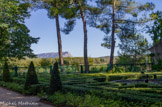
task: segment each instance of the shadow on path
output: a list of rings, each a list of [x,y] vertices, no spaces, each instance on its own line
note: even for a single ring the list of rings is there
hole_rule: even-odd
[[[25,96],[13,91],[8,90],[4,88],[0,87],[0,107],[54,107],[54,106],[46,104],[43,103],[39,101],[41,99],[35,96]]]

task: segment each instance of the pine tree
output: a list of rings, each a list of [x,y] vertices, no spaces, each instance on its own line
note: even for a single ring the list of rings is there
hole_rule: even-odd
[[[135,0],[97,0],[97,5],[103,12],[97,16],[95,15],[97,14],[91,15],[91,22],[90,22],[92,27],[95,27],[99,29],[104,32],[107,36],[104,36],[109,38],[104,38],[104,43],[100,44],[103,46],[109,49],[111,49],[110,58],[110,69],[113,69],[114,58],[114,54],[116,43],[116,37],[119,32],[123,30],[119,27],[122,25],[128,22],[132,22],[136,24],[143,24],[148,20],[139,16],[142,14],[144,14],[143,12],[149,11],[154,9],[154,7],[155,7],[153,3],[149,3],[141,4]],[[125,17],[126,15],[130,17]],[[112,34],[109,34],[110,33]]]
[[[33,62],[31,62],[27,73],[25,85],[25,89],[27,89],[31,86],[30,85],[34,84],[38,84],[38,80],[35,69]]]
[[[51,94],[57,91],[63,90],[62,89],[62,85],[61,80],[58,69],[58,65],[57,61],[54,65],[53,70],[51,74],[50,88],[50,92]]]
[[[70,1],[69,6],[69,7],[72,11],[73,12],[68,12],[72,14],[71,16],[70,14],[68,18],[66,17],[64,18],[70,19],[71,19],[70,22],[71,23],[66,23],[66,30],[64,30],[66,35],[67,32],[65,31],[72,31],[72,30],[74,27],[76,19],[81,18],[82,20],[83,25],[84,41],[83,53],[84,57],[84,62],[85,72],[88,73],[89,73],[89,69],[88,54],[88,34],[87,25],[89,24],[88,21],[89,23],[88,17],[91,16],[91,12],[94,12],[95,10],[95,15],[98,11],[99,12],[97,8],[90,5],[89,4],[90,2],[94,3],[90,0],[68,0]]]
[[[8,64],[5,60],[5,62],[3,70],[3,81],[8,82],[10,81],[10,76]]]

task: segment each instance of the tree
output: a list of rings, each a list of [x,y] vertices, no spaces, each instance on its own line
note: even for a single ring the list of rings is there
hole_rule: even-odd
[[[126,23],[120,28],[122,29],[120,33],[119,32],[118,36],[120,40],[119,47],[121,51],[119,51],[119,57],[120,55],[118,62],[118,63],[126,63],[137,64],[143,62],[141,61],[145,61],[145,57],[148,49],[148,42],[146,38],[140,34],[136,28],[134,23],[130,22]],[[124,58],[124,62],[123,61]]]
[[[90,14],[90,12],[93,12],[96,8],[97,7],[93,7],[89,5],[88,6],[88,1],[91,1],[89,0],[68,0],[71,1],[69,7],[70,5],[70,9],[71,8],[73,13],[75,14],[70,17],[68,17],[73,19],[73,21],[73,23],[69,24],[67,24],[67,26],[71,25],[71,26],[75,24],[74,21],[75,21],[74,19],[77,18],[81,18],[82,20],[83,25],[84,37],[84,50],[83,48],[84,52],[84,64],[86,73],[89,73],[89,69],[88,56],[88,41],[87,26],[87,21],[88,17]]]
[[[70,7],[71,0],[23,0],[25,1],[31,4],[32,4],[32,8],[35,9],[46,9],[48,12],[48,17],[52,19],[55,19],[56,21],[56,27],[57,33],[58,45],[59,59],[59,63],[62,67],[64,65],[62,51],[62,46],[61,35],[61,31],[65,33],[65,34],[69,34],[69,32],[73,30],[75,23],[75,22],[72,18],[75,14],[74,15],[75,11],[74,13],[75,10]],[[60,25],[59,20],[60,16],[63,18],[68,19],[66,23],[65,21],[65,28],[63,29],[60,28]]]
[[[50,86],[50,93],[52,94],[57,91],[61,91],[62,89],[62,85],[60,75],[58,69],[58,64],[57,61],[54,65],[51,75]]]
[[[80,8],[80,12],[83,24],[84,34],[84,58],[85,70],[88,74],[89,73],[89,69],[88,58],[88,54],[87,45],[88,41],[87,30],[87,23],[84,15],[83,8],[80,1],[79,3],[78,1]]]
[[[46,9],[47,9],[49,18],[55,18],[56,22],[57,37],[58,42],[58,46],[59,60],[61,66],[65,65],[64,64],[63,61],[62,48],[62,44],[61,37],[60,28],[59,17],[60,11],[61,11],[63,10],[59,10],[62,8],[63,4],[61,0],[48,0],[50,1],[45,0],[45,3],[49,4],[48,5]]]
[[[6,82],[8,82],[12,79],[10,79],[10,74],[8,64],[5,60],[5,63],[3,69],[3,76],[2,80]]]
[[[28,11],[28,7],[30,7],[31,6],[27,3],[20,3],[19,0],[0,0],[0,60],[8,58],[15,57],[20,59],[24,57],[24,56],[29,57],[34,57],[33,51],[31,48],[31,44],[36,43],[37,43],[39,38],[34,38],[29,35],[29,29],[25,26],[24,22],[25,18],[30,16],[29,12]]]
[[[31,4],[32,4],[32,8],[37,9],[42,9],[42,8],[47,10],[48,12],[48,17],[51,19],[55,19],[56,23],[57,38],[58,42],[58,46],[59,60],[60,65],[63,66],[64,64],[63,60],[62,47],[61,35],[61,31],[59,19],[61,15],[66,16],[68,16],[72,14],[67,15],[69,12],[69,9],[67,7],[69,3],[69,0],[27,0],[25,1]],[[74,28],[72,27],[70,28],[69,26],[68,29],[65,30],[67,31],[63,30],[64,32],[68,32],[67,35],[71,30],[72,29]],[[67,23],[68,24],[70,21],[67,22]],[[68,13],[66,13],[67,11]],[[65,24],[66,26],[66,23]]]
[[[29,66],[28,71],[26,77],[25,87],[23,88],[28,89],[31,85],[35,84],[38,84],[38,80],[37,76],[33,62],[31,62]]]
[[[149,32],[153,41],[154,46],[156,44],[161,40],[162,40],[162,11],[158,11],[156,12],[151,14],[150,16],[154,22],[152,26],[150,27],[151,26],[147,26],[148,30],[148,34]]]
[[[95,27],[99,29],[105,33],[107,35],[111,32],[111,34],[110,36],[104,36],[109,38],[104,39],[105,43],[101,44],[102,46],[106,46],[106,48],[110,48],[111,49],[110,58],[110,69],[114,68],[113,67],[114,57],[115,44],[116,44],[115,38],[116,34],[120,32],[120,25],[124,24],[125,23],[131,21],[135,21],[130,19],[136,19],[138,18],[138,14],[143,11],[146,10],[148,11],[153,9],[154,7],[155,6],[151,3],[147,3],[142,5],[140,5],[134,0],[97,0],[97,5],[103,12],[99,15],[94,14],[93,18],[92,16],[91,19],[91,26]],[[136,20],[137,23],[140,20]],[[127,14],[127,18],[126,16]]]

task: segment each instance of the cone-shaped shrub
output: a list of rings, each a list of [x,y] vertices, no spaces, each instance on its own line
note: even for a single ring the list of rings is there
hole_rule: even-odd
[[[33,62],[31,62],[29,67],[28,70],[26,78],[25,87],[25,89],[27,89],[31,86],[30,85],[34,84],[38,84],[38,80],[35,69]]]
[[[54,65],[51,75],[50,86],[50,93],[52,94],[57,91],[61,91],[62,89],[62,85],[59,72],[58,69],[58,64],[57,61]]]
[[[10,80],[10,76],[8,64],[5,60],[5,63],[3,69],[3,79],[2,80],[6,82],[9,82]]]

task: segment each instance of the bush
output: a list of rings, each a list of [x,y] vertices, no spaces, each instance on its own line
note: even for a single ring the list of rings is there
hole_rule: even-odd
[[[49,90],[48,91],[49,87],[47,84],[34,84],[33,86],[32,84],[28,90],[28,93],[25,94],[32,95],[36,95],[42,91],[43,89],[44,92],[48,92]]]
[[[16,83],[7,82],[1,81],[0,84],[0,86],[5,87],[14,91],[18,92],[23,93],[24,86]]]
[[[8,64],[5,60],[5,63],[3,69],[3,76],[2,80],[6,82],[7,82],[11,81],[10,76]]]
[[[54,65],[51,75],[50,86],[50,92],[51,94],[57,91],[63,90],[62,89],[62,85],[59,73],[58,68],[58,64],[57,61]]]
[[[31,62],[28,70],[26,78],[25,87],[23,88],[28,89],[29,89],[30,86],[34,84],[38,84],[38,80],[35,69],[33,62]]]
[[[69,61],[67,60],[62,61],[64,62],[64,65],[70,65]]]
[[[140,75],[139,76],[138,74],[137,79],[154,79],[154,75],[142,74]]]
[[[89,72],[93,73],[97,73],[100,72],[99,68],[95,66],[96,67],[91,67],[91,71]]]
[[[160,60],[159,59],[158,64],[154,64],[152,65],[152,69],[155,70],[159,71],[162,70],[162,60]]]
[[[120,66],[114,66],[113,69],[113,73],[124,73],[125,72],[125,68],[123,66],[119,67]]]
[[[59,106],[60,107],[65,105],[65,97],[63,93],[57,92],[55,93],[51,96],[48,96],[48,100],[53,103],[57,106]]]
[[[43,66],[50,66],[51,64],[51,60],[46,58],[42,58],[40,62],[40,65]]]

